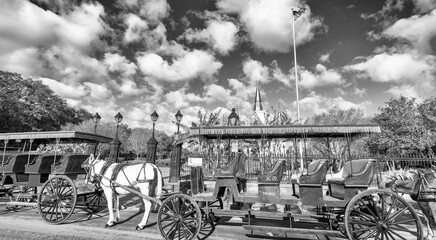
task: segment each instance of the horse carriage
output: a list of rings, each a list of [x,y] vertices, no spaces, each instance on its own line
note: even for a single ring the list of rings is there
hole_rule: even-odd
[[[285,174],[289,175],[290,166],[286,159],[275,162],[270,170],[257,175],[257,182],[254,187],[247,182],[247,175],[246,155],[242,152],[228,153],[229,162],[218,166],[214,175],[215,182],[212,187],[206,187],[201,166],[193,167],[190,176],[181,178],[177,181],[173,192],[165,193],[158,187],[151,191],[152,181],[161,182],[162,174],[151,164],[136,165],[133,175],[138,177],[129,179],[126,174],[102,174],[105,163],[98,159],[91,159],[87,165],[90,179],[100,179],[103,186],[115,186],[105,188],[103,192],[110,194],[116,188],[127,193],[134,193],[144,198],[145,210],[144,218],[137,228],[142,229],[147,221],[152,202],[160,206],[157,215],[158,227],[164,239],[195,239],[207,222],[211,224],[221,217],[242,217],[246,223],[243,228],[253,233],[255,231],[289,235],[298,234],[307,234],[327,236],[346,237],[350,239],[424,239],[421,220],[409,201],[391,190],[379,188],[375,182],[378,160],[369,158],[352,159],[350,147],[352,141],[364,135],[380,132],[380,127],[372,125],[348,125],[326,126],[301,125],[296,126],[234,126],[192,127],[190,138],[198,138],[201,143],[213,140],[230,142],[245,139],[289,139],[294,140],[295,153],[297,153],[298,139],[306,145],[306,139],[326,139],[328,144],[331,139],[345,138],[348,148],[348,159],[344,163],[342,175],[338,178],[326,179],[327,173],[331,169],[333,160],[329,157],[318,159],[306,159],[305,171],[299,175],[290,179],[287,183],[282,182]],[[279,219],[284,226],[266,226],[256,224],[258,219]],[[258,203],[276,205],[276,211],[258,210],[253,207]],[[109,202],[110,218],[107,225],[111,226],[117,221],[112,212],[112,206]],[[142,171],[146,175],[145,166],[149,165],[149,178],[138,178]],[[118,164],[112,164],[112,173]],[[157,197],[151,197],[149,193],[154,193]],[[203,163],[212,160],[207,158]]]
[[[99,143],[108,143],[113,139],[103,136],[73,131],[33,132],[7,133],[0,134],[0,140],[3,144],[3,153],[1,157],[0,174],[0,195],[3,199],[2,204],[12,207],[24,206],[37,207],[40,215],[44,221],[54,224],[64,223],[71,215],[79,202],[78,198],[83,199],[83,203],[90,211],[97,212],[106,208],[106,200],[99,185],[88,184],[85,178],[86,173],[82,166],[85,161],[96,148]]]

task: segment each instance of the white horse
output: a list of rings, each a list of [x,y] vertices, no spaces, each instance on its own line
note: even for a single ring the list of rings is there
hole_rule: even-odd
[[[161,171],[154,165],[150,163],[141,163],[123,166],[117,173],[113,174],[118,167],[119,163],[106,163],[106,161],[95,158],[91,154],[87,164],[84,164],[84,168],[88,170],[88,181],[94,183],[99,181],[107,200],[109,215],[109,220],[105,227],[111,227],[119,221],[120,217],[119,208],[120,208],[119,199],[119,195],[126,195],[130,193],[124,189],[111,183],[110,179],[118,184],[131,188],[138,189],[140,192],[145,195],[158,198],[161,196],[163,184],[163,179]],[[152,204],[149,200],[143,198],[144,204],[144,214],[142,220],[136,227],[137,230],[143,230],[148,220]],[[113,203],[112,201],[114,193],[116,197],[115,205],[116,213],[116,218],[114,218],[113,209]]]

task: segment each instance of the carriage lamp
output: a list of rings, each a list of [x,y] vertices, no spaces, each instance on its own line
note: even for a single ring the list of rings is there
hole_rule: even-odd
[[[97,125],[100,121],[101,120],[101,116],[97,113],[95,113],[92,117],[93,122],[95,123],[94,130],[94,134],[96,134],[97,130]]]
[[[239,117],[236,113],[235,110],[236,112],[235,108],[232,108],[232,111],[228,117],[228,125],[231,126],[235,126],[237,125],[239,121]]]
[[[155,122],[158,120],[159,116],[155,110],[151,115],[151,120],[153,121],[153,125],[152,136],[154,139],[155,127]]]
[[[179,133],[180,123],[182,120],[183,116],[180,112],[180,111],[179,109],[175,116],[176,117],[177,125],[178,129],[177,127],[177,133]]]

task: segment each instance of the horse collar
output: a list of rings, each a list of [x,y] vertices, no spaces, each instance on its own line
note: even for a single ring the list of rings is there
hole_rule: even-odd
[[[111,165],[115,162],[111,161],[106,161],[103,165],[100,171],[99,175],[102,176],[103,176],[109,167]]]

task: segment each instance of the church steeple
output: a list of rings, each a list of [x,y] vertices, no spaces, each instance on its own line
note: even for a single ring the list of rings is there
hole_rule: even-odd
[[[256,84],[256,90],[254,104],[253,111],[263,111],[262,101],[261,98],[259,86],[260,85]]]

